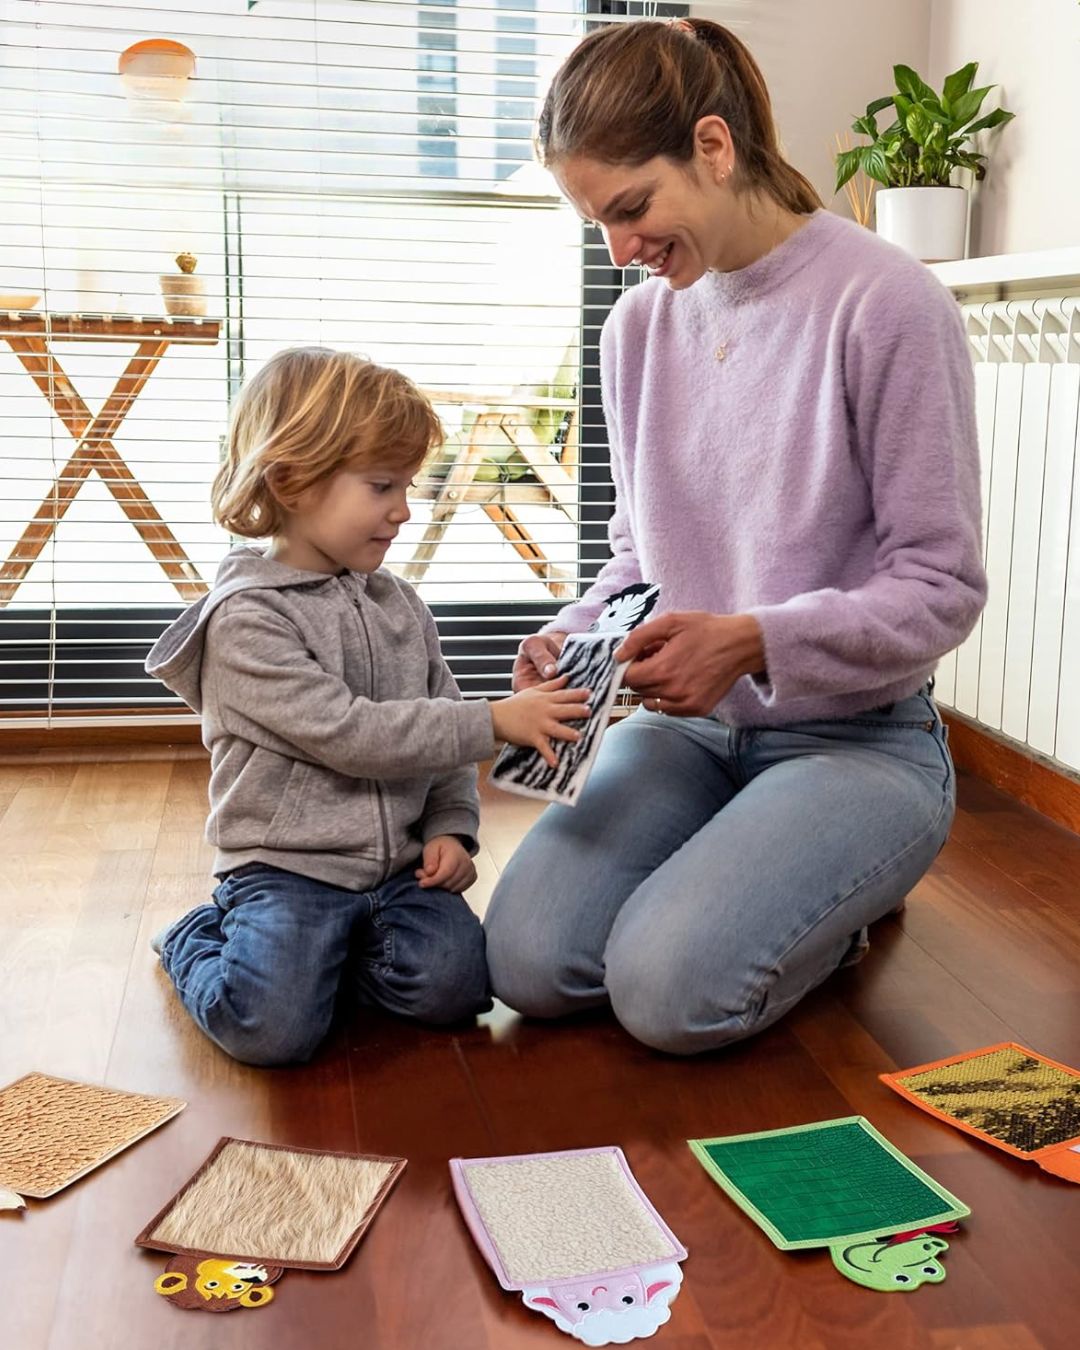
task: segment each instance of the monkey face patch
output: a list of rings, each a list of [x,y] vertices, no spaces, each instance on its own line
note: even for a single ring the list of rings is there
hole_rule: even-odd
[[[169,1259],[164,1272],[155,1280],[154,1289],[179,1309],[212,1312],[228,1312],[243,1308],[258,1308],[272,1301],[275,1293],[269,1286],[282,1277],[282,1268],[224,1258],[178,1255]]]

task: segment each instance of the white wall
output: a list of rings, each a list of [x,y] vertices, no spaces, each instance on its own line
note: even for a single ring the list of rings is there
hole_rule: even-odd
[[[987,179],[978,186],[973,209],[971,253],[976,256],[1080,245],[1080,121],[1075,103],[1080,86],[1080,3],[1070,0],[932,0],[929,78],[938,87],[946,74],[971,60],[979,60],[978,85],[999,84],[987,100],[987,109],[999,100],[1018,116],[1008,126],[982,135],[982,151],[991,155]]]
[[[892,68],[895,63],[909,64],[925,76],[929,50],[931,0],[905,0],[900,4],[878,0],[701,0],[691,6],[693,14],[725,24],[746,42],[760,64],[771,93],[779,129],[789,160],[812,180],[827,207],[850,215],[844,193],[834,199],[834,134],[849,129],[854,116],[863,112],[868,102],[893,91]]]

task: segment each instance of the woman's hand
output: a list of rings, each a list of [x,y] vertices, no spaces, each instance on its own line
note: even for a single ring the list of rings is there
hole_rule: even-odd
[[[633,662],[626,674],[626,684],[645,698],[645,707],[668,714],[686,716],[707,716],[742,676],[763,671],[765,666],[763,637],[759,623],[750,615],[715,615],[703,611],[669,612],[633,630],[616,654],[617,660]]]
[[[560,631],[529,636],[520,644],[513,668],[512,689],[517,693],[553,678],[556,672],[556,662],[568,635]]]
[[[453,835],[435,836],[423,846],[422,865],[415,872],[420,888],[425,889],[435,887],[460,894],[476,881],[477,873],[473,863],[461,841]]]

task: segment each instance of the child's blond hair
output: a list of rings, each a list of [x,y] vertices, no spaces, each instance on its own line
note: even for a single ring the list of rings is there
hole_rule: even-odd
[[[405,375],[357,356],[320,347],[301,347],[277,353],[241,390],[233,406],[224,462],[214,482],[211,498],[215,520],[231,533],[250,538],[266,538],[280,531],[284,523],[283,505],[289,507],[302,493],[341,468],[372,465],[415,472],[443,437],[442,425],[427,399]]]

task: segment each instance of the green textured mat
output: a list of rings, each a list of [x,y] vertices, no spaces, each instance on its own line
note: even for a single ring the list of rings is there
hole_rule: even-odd
[[[971,1210],[903,1155],[864,1118],[858,1116],[765,1132],[689,1141],[691,1149],[715,1181],[783,1249],[811,1248],[880,1237],[967,1217]]]

